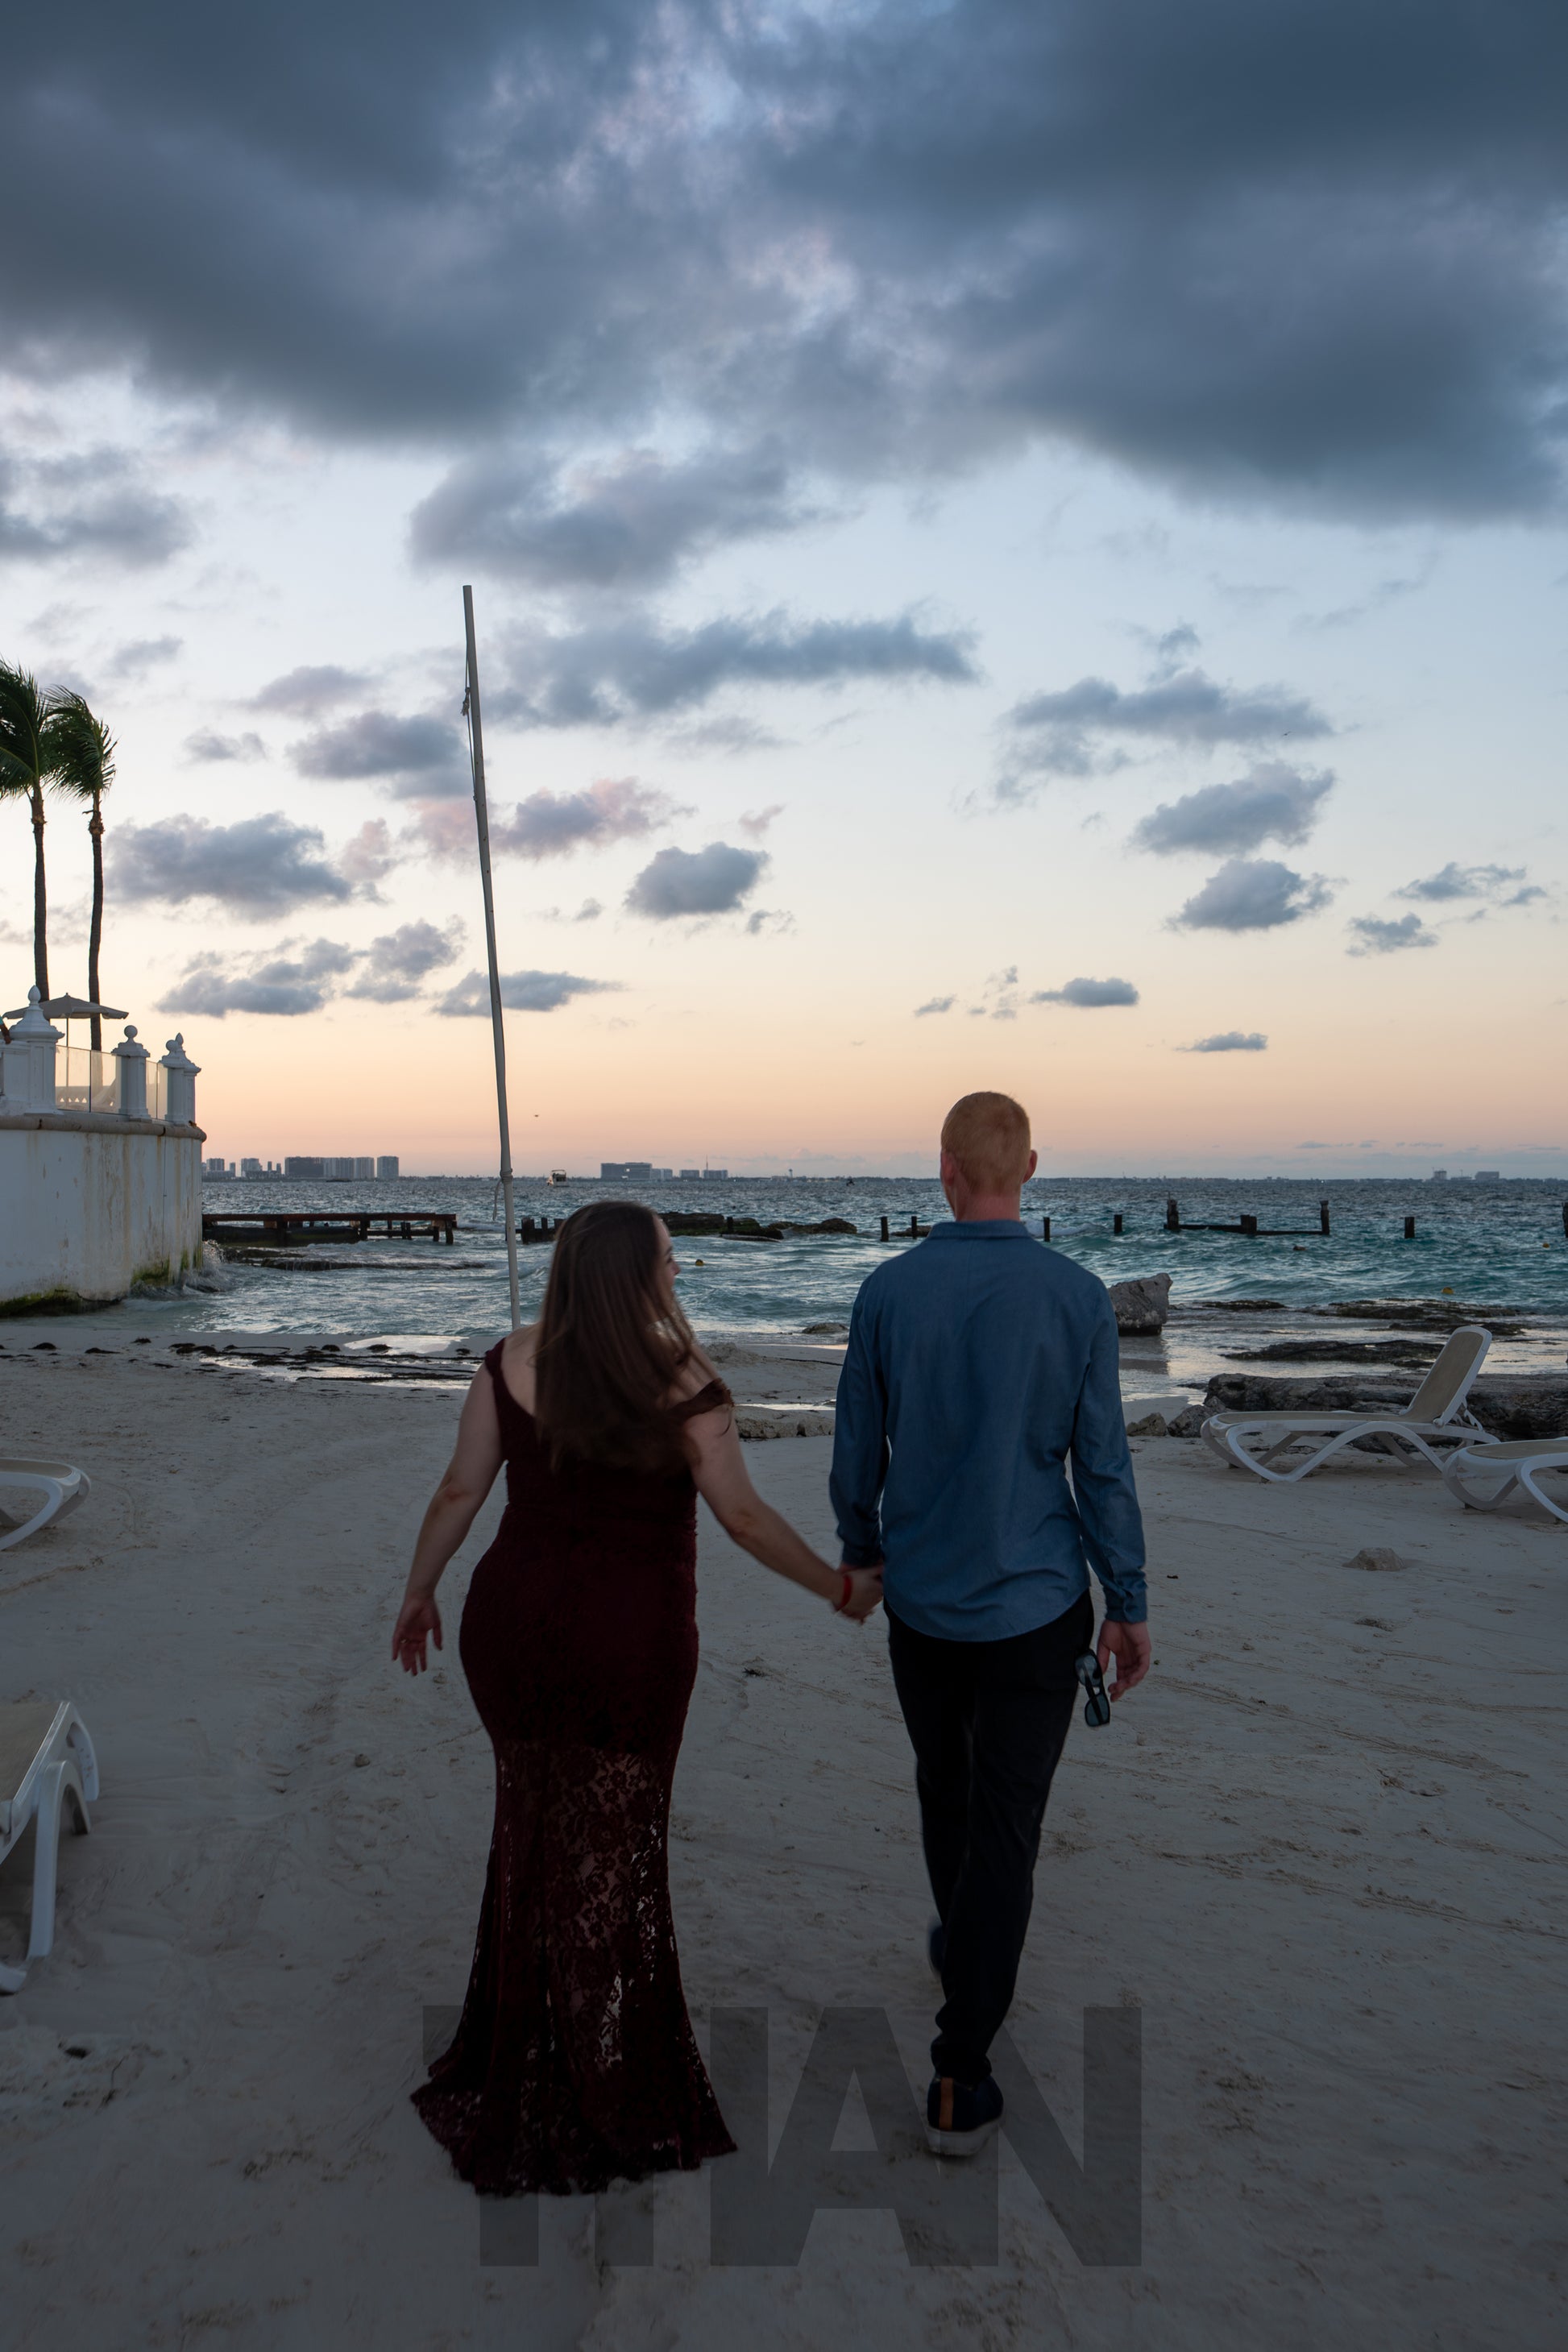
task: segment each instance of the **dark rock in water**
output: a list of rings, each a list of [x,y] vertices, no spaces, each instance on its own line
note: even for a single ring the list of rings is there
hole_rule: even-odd
[[[1228,1360],[1320,1363],[1342,1362],[1347,1364],[1389,1362],[1423,1370],[1436,1359],[1437,1346],[1417,1339],[1366,1341],[1300,1340],[1278,1340],[1255,1349],[1231,1349],[1224,1351]]]
[[[1236,1313],[1273,1312],[1288,1311],[1285,1302],[1272,1299],[1252,1298],[1184,1301],[1184,1311],[1194,1312],[1220,1311]]]
[[[784,1234],[802,1235],[837,1234],[856,1235],[858,1228],[845,1219],[834,1217],[816,1223],[784,1223],[780,1229]]]
[[[1189,1408],[1202,1418],[1215,1412],[1381,1412],[1403,1410],[1414,1392],[1413,1386],[1343,1378],[1284,1377],[1230,1372],[1211,1378],[1202,1407]],[[1568,1377],[1553,1374],[1478,1379],[1469,1391],[1468,1405],[1483,1429],[1499,1439],[1531,1438],[1568,1433]]]
[[[1534,1310],[1518,1306],[1484,1306],[1441,1297],[1422,1299],[1373,1298],[1310,1306],[1302,1311],[1316,1317],[1378,1322],[1397,1329],[1431,1329],[1446,1334],[1461,1326],[1480,1324],[1495,1337],[1517,1337],[1528,1325],[1520,1321],[1520,1318],[1533,1318]]]
[[[724,1230],[725,1220],[721,1213],[687,1213],[672,1211],[663,1213],[665,1224],[671,1234],[719,1234]]]
[[[1189,1405],[1169,1421],[1165,1426],[1165,1434],[1172,1437],[1184,1438],[1196,1438],[1200,1433],[1203,1423],[1214,1409],[1205,1399],[1205,1403]]]
[[[784,1227],[775,1224],[763,1225],[755,1218],[746,1217],[736,1219],[726,1216],[720,1230],[724,1236],[752,1240],[781,1240],[784,1236]]]
[[[1118,1331],[1124,1336],[1152,1335],[1162,1331],[1167,1319],[1172,1277],[1165,1273],[1107,1286],[1115,1313]]]

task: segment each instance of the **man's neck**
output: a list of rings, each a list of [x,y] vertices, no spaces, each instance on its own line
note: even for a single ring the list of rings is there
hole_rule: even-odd
[[[961,1203],[952,1202],[956,1221],[963,1223],[1007,1221],[1018,1223],[1021,1219],[1021,1199],[1018,1193],[966,1196]]]

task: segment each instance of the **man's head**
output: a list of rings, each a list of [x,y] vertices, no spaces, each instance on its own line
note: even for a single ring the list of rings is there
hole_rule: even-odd
[[[978,1092],[965,1096],[953,1105],[942,1125],[941,1174],[944,1192],[958,1219],[1018,1216],[1021,1186],[1034,1173],[1038,1160],[1031,1144],[1028,1117],[1017,1101],[999,1092]]]

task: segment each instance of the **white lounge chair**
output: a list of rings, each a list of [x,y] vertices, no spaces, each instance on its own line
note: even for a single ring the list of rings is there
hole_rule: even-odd
[[[0,1705],[0,1862],[17,1845],[30,1822],[37,1821],[27,1962],[47,1954],[52,1948],[58,1837],[63,1806],[68,1802],[79,1834],[90,1829],[87,1802],[99,1795],[99,1776],[93,1744],[79,1714],[70,1701],[27,1701]],[[0,1965],[0,1993],[18,1992],[26,1980],[27,1969]]]
[[[1444,1461],[1441,1472],[1448,1490],[1468,1507],[1487,1510],[1497,1508],[1519,1487],[1558,1520],[1568,1525],[1568,1508],[1550,1498],[1535,1482],[1540,1474],[1551,1471],[1568,1473],[1568,1436],[1498,1442],[1476,1450],[1467,1444]]]
[[[1384,1411],[1321,1412],[1281,1411],[1254,1414],[1215,1414],[1203,1423],[1200,1436],[1224,1461],[1276,1483],[1298,1482],[1338,1452],[1362,1439],[1372,1439],[1380,1448],[1406,1464],[1423,1460],[1440,1472],[1444,1464],[1436,1446],[1484,1446],[1489,1451],[1493,1443],[1468,1412],[1465,1400],[1490,1346],[1490,1333],[1477,1325],[1455,1329],[1406,1407]],[[1274,1466],[1302,1443],[1310,1447],[1306,1458],[1289,1467]]]
[[[28,1507],[23,1496],[37,1496],[37,1507],[23,1524],[8,1526],[0,1521],[0,1551],[10,1548],[70,1511],[90,1493],[90,1481],[86,1473],[68,1463],[45,1458],[0,1455],[0,1510],[9,1515],[14,1497],[25,1511]]]

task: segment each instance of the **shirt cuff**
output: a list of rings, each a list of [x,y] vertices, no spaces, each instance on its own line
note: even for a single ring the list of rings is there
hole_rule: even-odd
[[[1104,1608],[1102,1622],[1112,1623],[1141,1624],[1147,1622],[1147,1601],[1141,1599],[1135,1601],[1113,1601],[1107,1598]]]
[[[880,1548],[843,1541],[841,1547],[843,1565],[856,1569],[870,1568],[880,1563],[883,1556]]]

